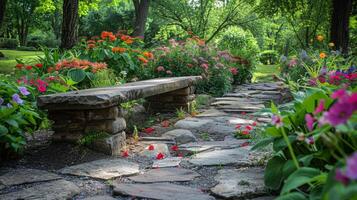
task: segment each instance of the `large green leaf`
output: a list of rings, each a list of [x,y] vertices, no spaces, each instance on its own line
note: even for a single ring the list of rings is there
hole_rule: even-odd
[[[285,162],[283,169],[283,176],[285,180],[287,178],[297,169],[293,161],[294,160],[287,160],[289,161]]]
[[[4,126],[2,125],[0,125],[0,136],[8,133],[8,129]]]
[[[292,192],[294,193],[285,194],[287,195],[280,196],[274,200],[305,200],[307,199],[303,194],[296,192]]]
[[[266,130],[266,134],[267,132],[270,136],[274,137],[277,137],[282,136],[280,130],[279,130],[275,127],[268,127],[270,128],[266,128],[265,132]]]
[[[286,181],[281,191],[281,194],[285,194],[289,192],[293,189],[295,189],[303,185],[308,183],[316,176],[320,175],[320,170],[318,169],[307,167],[303,167],[301,168],[300,168],[290,175]]]
[[[72,69],[67,72],[67,76],[71,78],[74,81],[78,83],[84,80],[86,76],[86,74],[84,70],[80,69],[74,69],[76,68]]]
[[[287,145],[284,139],[285,138],[280,137],[282,138],[276,138],[274,141],[273,146],[273,150],[277,152],[281,150],[282,150],[287,147]],[[293,135],[289,135],[288,138],[290,143],[292,143],[296,140],[296,136]]]
[[[280,156],[275,156],[269,160],[266,167],[264,175],[264,181],[266,186],[271,189],[275,190],[279,189],[283,179],[283,168],[286,161],[285,159]]]

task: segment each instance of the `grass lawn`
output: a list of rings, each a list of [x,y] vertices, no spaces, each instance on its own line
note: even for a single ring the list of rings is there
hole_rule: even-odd
[[[39,56],[43,55],[43,53],[39,51],[27,51],[7,50],[0,50],[5,56],[6,58],[2,60],[0,60],[0,73],[2,73],[7,74],[13,71],[15,66],[17,63],[15,59],[20,59],[24,61],[26,63],[33,64],[36,62],[36,58]]]
[[[253,82],[266,82],[273,81],[273,78],[272,78],[274,74],[277,75],[280,73],[278,65],[265,65],[259,64],[261,65],[257,65],[255,72],[253,74]]]

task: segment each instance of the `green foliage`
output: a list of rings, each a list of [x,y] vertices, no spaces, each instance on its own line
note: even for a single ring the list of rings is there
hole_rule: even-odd
[[[80,139],[79,139],[77,143],[80,145],[90,145],[94,143],[96,141],[106,138],[110,136],[111,135],[105,132],[99,132],[93,131],[95,132],[91,132],[87,134]]]
[[[18,45],[18,40],[16,39],[4,38],[0,38],[0,48],[13,49],[15,49]]]
[[[26,142],[25,133],[31,133],[38,128],[41,120],[40,116],[37,112],[35,106],[35,98],[32,92],[34,89],[29,87],[22,89],[28,91],[28,93],[21,93],[19,86],[10,81],[5,80],[1,76],[0,83],[0,148],[1,156],[5,156],[9,152],[21,153]],[[18,95],[17,98],[14,96]]]

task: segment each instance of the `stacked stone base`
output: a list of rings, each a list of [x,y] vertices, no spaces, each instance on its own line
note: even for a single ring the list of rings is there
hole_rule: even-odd
[[[149,111],[154,113],[171,112],[176,111],[176,110],[181,108],[185,110],[187,110],[189,105],[195,98],[194,91],[195,93],[195,88],[194,86],[190,86],[182,89],[176,90],[171,92],[158,95],[147,98],[147,102],[146,106]]]
[[[108,108],[92,110],[49,110],[49,118],[54,121],[53,128],[55,132],[52,140],[57,141],[75,143],[82,143],[88,145],[89,147],[101,152],[112,155],[120,155],[121,150],[125,147],[125,135],[126,123],[125,119],[120,116],[119,108],[117,106]]]
[[[55,132],[53,136],[54,141],[77,143],[83,144],[95,150],[111,155],[120,155],[125,146],[126,133],[125,135],[126,123],[123,114],[118,106],[113,106],[108,108],[89,109],[77,110],[49,110],[49,118],[54,122],[53,129]],[[147,105],[150,112],[173,112],[180,108],[187,109],[189,104],[195,99],[195,87],[187,87],[185,88],[147,98]]]

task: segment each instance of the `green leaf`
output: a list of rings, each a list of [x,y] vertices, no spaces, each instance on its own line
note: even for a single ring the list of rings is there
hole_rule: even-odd
[[[279,110],[278,109],[275,105],[273,101],[271,101],[271,110],[273,114],[278,115],[279,114]]]
[[[287,147],[287,145],[284,139],[285,138],[280,137],[282,138],[276,138],[274,141],[273,146],[273,150],[277,152],[278,151],[282,150]],[[296,140],[296,136],[290,135],[288,137],[290,143],[292,143]]]
[[[251,150],[253,151],[256,150],[261,149],[267,146],[274,141],[274,138],[268,137],[270,138],[265,138],[261,140],[256,144],[255,144]]]
[[[297,192],[293,192],[282,196],[280,196],[274,200],[306,200],[306,197],[302,194]]]
[[[8,130],[5,126],[1,125],[0,126],[0,135],[3,135],[8,133]]]
[[[275,156],[269,160],[266,167],[264,175],[264,182],[267,187],[271,189],[275,190],[279,189],[283,179],[282,173],[283,175],[283,167],[286,161],[285,159],[284,159],[280,156]]]
[[[72,69],[67,72],[67,76],[71,78],[74,81],[78,83],[84,80],[86,76],[86,72],[85,74],[84,70],[80,69],[73,68],[75,69]]]
[[[273,137],[278,137],[283,135],[279,132],[281,131],[279,130],[275,127],[268,127],[270,128],[266,128],[266,130],[265,130],[267,134],[268,134]]]
[[[5,120],[6,123],[16,128],[19,128],[19,126],[17,122],[18,121],[16,121],[12,119],[7,119],[9,120]]]
[[[307,167],[304,167],[300,168],[290,175],[287,180],[286,180],[281,192],[281,194],[284,194],[289,192],[293,189],[295,189],[303,185],[308,183],[316,176],[320,175],[320,170],[318,169]]]
[[[294,171],[296,171],[297,168],[296,167],[293,161],[294,160],[289,160],[284,164],[283,171],[283,175],[284,179],[288,178]]]

